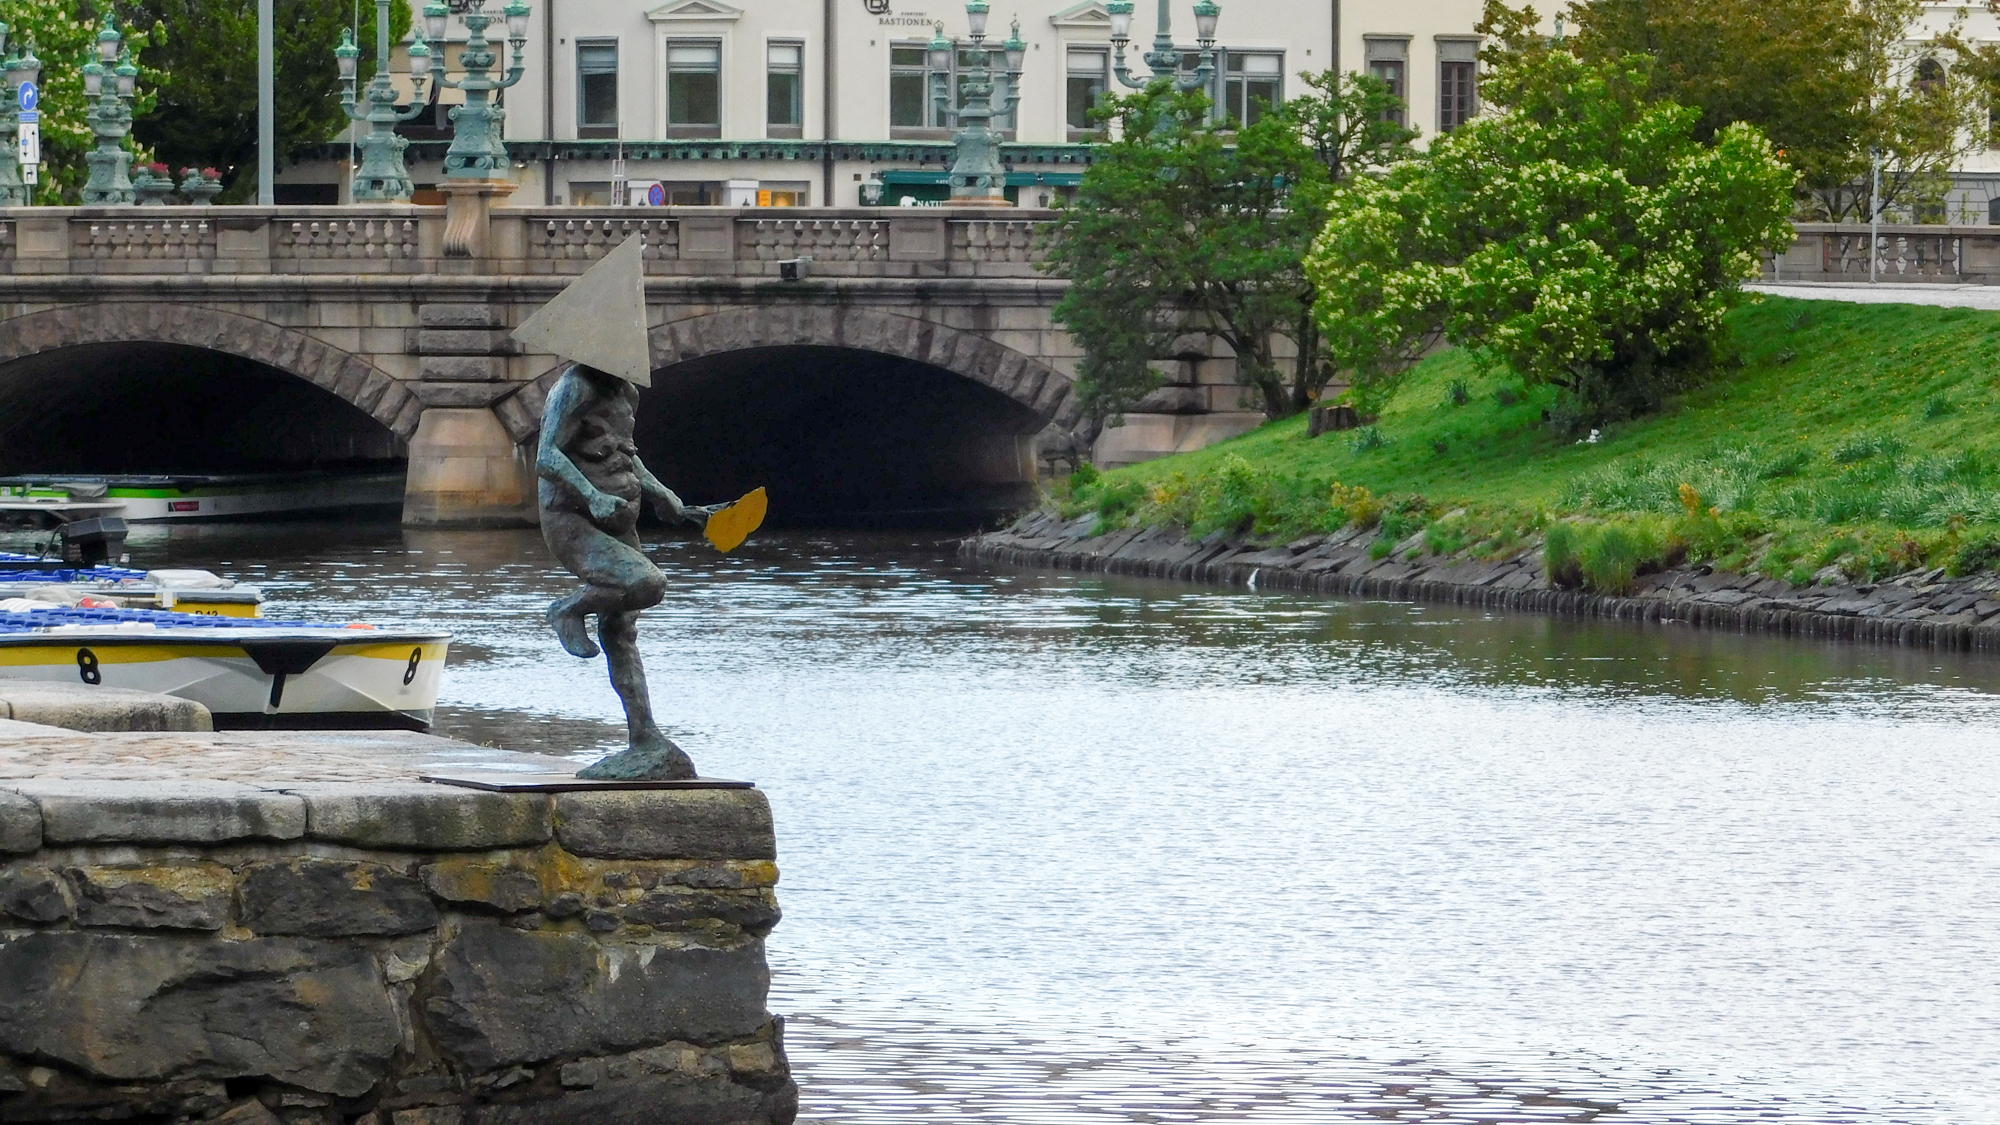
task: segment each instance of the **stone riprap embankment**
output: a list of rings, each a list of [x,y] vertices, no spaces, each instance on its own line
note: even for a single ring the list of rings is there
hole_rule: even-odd
[[[501,794],[416,781],[427,770],[481,768],[548,771],[551,760],[413,734],[77,733],[19,723],[0,733],[0,1120],[365,1125],[743,1125],[791,1122],[797,1104],[777,1021],[766,1009],[765,936],[778,920],[774,831],[765,796],[751,789]]]
[[[1778,579],[1685,567],[1639,576],[1627,597],[1551,588],[1538,546],[1506,559],[1486,560],[1427,554],[1421,531],[1377,559],[1372,550],[1377,531],[1357,528],[1277,545],[1221,534],[1193,540],[1176,528],[1130,528],[1094,536],[1094,513],[1067,520],[1046,509],[1025,516],[1009,528],[964,540],[960,552],[981,562],[1090,571],[1271,589],[1440,602],[1575,616],[1675,623],[1955,649],[2000,649],[2000,579],[1991,575],[1945,578],[1942,568],[1903,575],[1879,583],[1796,586]]]

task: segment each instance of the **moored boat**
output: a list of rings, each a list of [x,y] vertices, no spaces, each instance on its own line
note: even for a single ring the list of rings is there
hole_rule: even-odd
[[[94,515],[119,517],[129,522],[195,521],[398,511],[403,499],[404,475],[401,471],[307,472],[252,474],[107,475],[51,474],[0,477],[0,514],[26,520]]]
[[[0,551],[0,599],[21,598],[62,606],[94,608],[174,609],[184,613],[241,618],[259,617],[264,599],[259,588],[215,575],[208,570],[182,569],[141,570],[117,565],[82,565],[68,561]]]
[[[210,709],[218,729],[427,729],[432,722],[450,635],[441,631],[219,617],[158,610],[56,606],[27,599],[0,600],[0,680],[78,683],[162,693],[196,701]]]

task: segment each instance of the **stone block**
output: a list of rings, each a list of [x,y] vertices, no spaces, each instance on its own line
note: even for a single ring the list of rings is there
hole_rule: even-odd
[[[37,779],[8,781],[0,784],[33,799],[40,808],[44,841],[49,844],[132,843],[212,843],[242,839],[298,839],[306,830],[306,809],[299,797],[263,791],[246,784],[217,781],[106,781]]]
[[[492,382],[503,381],[507,378],[506,358],[490,356],[422,356],[419,365],[420,377],[424,380],[451,382]]]
[[[502,329],[445,329],[419,328],[415,333],[414,352],[424,355],[512,355],[521,352],[520,345],[509,338]]]
[[[520,931],[489,922],[469,924],[440,951],[422,1016],[434,1044],[457,1067],[477,1072],[555,1058],[612,1054],[676,1040],[712,1041],[749,1035],[763,1025],[768,976],[760,941],[747,940],[730,947],[624,945],[573,932]]]
[[[425,328],[483,328],[504,326],[503,308],[492,304],[479,302],[475,303],[425,303],[418,307],[418,324]]]
[[[300,858],[283,862],[251,865],[243,874],[241,923],[252,931],[261,934],[325,937],[404,934],[435,929],[439,916],[420,881],[379,864]]]
[[[46,930],[0,941],[0,1053],[52,1060],[103,1082],[157,1081],[190,1074],[212,1079],[259,1078],[342,1097],[359,1097],[383,1079],[402,1039],[396,1008],[367,951],[354,944],[283,938],[225,942],[203,937]]]
[[[65,871],[75,894],[75,917],[80,925],[146,929],[218,930],[228,923],[234,882],[228,869],[215,864],[195,864],[166,864],[137,867],[77,867]]]
[[[197,702],[157,693],[72,683],[49,683],[0,681],[0,717],[86,732],[172,731],[203,732],[214,729],[209,709]]]
[[[625,906],[618,912],[625,923],[671,928],[712,919],[735,925],[756,936],[767,934],[780,920],[781,912],[774,896],[769,891],[728,893],[681,887],[657,887],[635,902]]]
[[[42,824],[39,806],[31,799],[8,790],[0,790],[0,854],[13,853],[30,853],[39,849],[42,842]]]
[[[577,792],[555,795],[556,834],[561,845],[572,854],[611,859],[775,859],[775,837],[768,801],[760,791],[710,789]]]
[[[43,924],[56,922],[70,917],[74,910],[68,883],[56,871],[41,865],[21,864],[0,868],[0,914],[18,921]]]
[[[509,913],[535,909],[542,904],[543,894],[539,877],[532,871],[512,865],[487,862],[471,857],[450,857],[420,869],[420,876],[432,895],[449,902],[484,905]]]
[[[486,407],[513,392],[512,384],[496,382],[477,382],[465,383],[424,381],[409,384],[409,390],[424,407],[467,408]]]
[[[779,1089],[766,1090],[732,1081],[724,1074],[698,1076],[641,1074],[628,1079],[607,1082],[592,1089],[569,1091],[561,1096],[538,1101],[514,1101],[479,1106],[467,1110],[463,1125],[574,1125],[578,1122],[607,1125],[787,1125],[796,1118],[796,1091],[787,1080]]]
[[[546,843],[552,837],[549,796],[542,794],[489,792],[421,783],[373,783],[348,785],[302,785],[291,789],[305,800],[308,838],[360,847],[387,849],[458,850],[487,849]]]

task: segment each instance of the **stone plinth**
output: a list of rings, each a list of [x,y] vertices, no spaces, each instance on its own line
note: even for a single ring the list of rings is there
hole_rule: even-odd
[[[165,733],[86,734],[18,727],[0,734],[0,1119],[390,1125],[487,1125],[571,1122],[712,1125],[791,1122],[797,1103],[777,1020],[766,1009],[764,937],[777,922],[775,844],[768,803],[755,789],[502,794],[416,782],[419,772],[476,768],[547,770],[551,760],[413,734]]]

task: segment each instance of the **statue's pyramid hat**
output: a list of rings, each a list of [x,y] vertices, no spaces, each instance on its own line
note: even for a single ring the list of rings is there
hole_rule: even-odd
[[[511,333],[512,338],[531,348],[550,353],[605,372],[642,387],[650,387],[651,362],[648,338],[642,255],[643,235],[634,234],[602,258]]]

